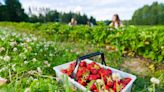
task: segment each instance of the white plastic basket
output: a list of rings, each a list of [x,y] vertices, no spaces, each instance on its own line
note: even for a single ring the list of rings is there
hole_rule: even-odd
[[[131,92],[131,90],[133,83],[136,79],[136,76],[133,75],[125,72],[123,72],[119,70],[106,66],[96,62],[98,64],[102,67],[106,69],[108,68],[112,70],[112,72],[116,72],[119,73],[122,78],[127,77],[131,78],[132,79],[121,92]],[[58,78],[62,78],[63,74],[64,76],[65,74],[61,72],[61,69],[65,69],[68,68],[71,63],[76,62],[74,61],[67,63],[57,66],[53,68],[55,70],[56,74],[56,75]],[[77,82],[73,79],[69,77],[68,76],[68,81],[73,85],[79,89],[85,92],[86,92],[86,88]],[[88,63],[94,62],[92,60],[86,59],[84,60]]]

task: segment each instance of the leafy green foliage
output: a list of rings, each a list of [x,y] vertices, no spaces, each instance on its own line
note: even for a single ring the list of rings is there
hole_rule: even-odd
[[[14,22],[27,21],[28,20],[28,16],[24,13],[24,9],[22,7],[20,2],[18,1],[20,0],[4,0],[5,4],[6,5],[1,5],[0,8],[0,21],[16,21]]]
[[[101,24],[97,26],[92,27],[81,25],[72,27],[70,26],[58,23],[44,23],[46,24],[38,23],[24,23],[0,22],[0,48],[3,50],[0,53],[1,58],[0,68],[1,72],[0,73],[1,77],[5,78],[8,80],[7,84],[0,87],[0,91],[9,92],[21,92],[28,88],[34,92],[42,92],[46,91],[51,92],[54,90],[56,91],[63,92],[67,89],[63,84],[58,83],[53,70],[52,67],[62,64],[75,59],[80,55],[83,55],[91,52],[98,51],[103,51],[106,56],[107,65],[119,69],[121,68],[122,58],[124,54],[129,56],[140,55],[146,58],[154,59],[154,63],[162,63],[163,59],[163,42],[164,32],[163,34],[164,27],[162,26],[145,27],[141,26],[137,27],[131,26],[121,29],[113,29]],[[150,84],[150,77],[154,76],[159,78],[164,71],[159,71],[145,77],[139,76],[135,82],[132,91],[136,92],[140,91],[144,92],[148,92],[147,88]],[[162,81],[158,87],[157,85],[157,92],[163,92],[163,75],[160,80]],[[108,51],[105,47],[106,45],[111,47],[113,51]],[[3,59],[5,56],[9,56],[10,58]],[[1,47],[5,47],[5,50],[2,48]],[[14,50],[15,47],[18,50]]]
[[[164,24],[164,11],[163,13],[164,9],[164,5],[163,3],[153,2],[153,4],[151,5],[145,5],[141,8],[140,8],[134,12],[132,19],[132,24],[141,25],[157,25]]]
[[[164,43],[163,45],[164,39],[164,28],[163,26],[143,27],[142,26],[138,27],[130,26],[126,28],[122,29],[117,29],[108,28],[110,27],[104,25],[100,25],[93,27],[92,27],[81,25],[73,27],[66,25],[58,23],[48,23],[44,24],[38,23],[33,24],[29,23],[17,23],[3,22],[5,23],[0,23],[1,26],[9,26],[13,27],[13,26],[17,29],[22,30],[20,29],[26,30],[30,33],[33,33],[37,35],[41,35],[45,37],[50,40],[61,41],[71,41],[76,42],[91,43],[99,45],[97,46],[113,45],[118,48],[122,55],[126,53],[123,52],[127,52],[126,54],[130,56],[139,55],[145,57],[143,58],[148,58],[157,62],[162,62],[164,57]]]

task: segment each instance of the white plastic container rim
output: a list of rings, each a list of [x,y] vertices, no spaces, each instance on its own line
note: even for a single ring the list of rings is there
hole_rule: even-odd
[[[122,71],[109,67],[96,62],[98,64],[102,67],[106,69],[111,69],[113,73],[119,73],[122,79],[123,78],[128,77],[132,79],[121,92],[131,92],[131,90],[133,83],[136,79],[136,76]],[[76,61],[71,61],[73,62],[69,62],[58,66],[53,67],[54,71],[55,69],[56,75],[57,77],[61,79],[62,81],[61,77],[62,79],[62,76],[67,76],[65,74],[60,71],[63,69],[64,69],[68,68],[71,63],[75,62]],[[87,88],[86,90],[86,87],[83,86],[77,82],[73,79],[69,77],[68,76],[68,81],[73,85],[79,89],[85,92],[86,92]],[[94,62],[92,60],[86,59],[83,61],[86,61],[88,63]]]

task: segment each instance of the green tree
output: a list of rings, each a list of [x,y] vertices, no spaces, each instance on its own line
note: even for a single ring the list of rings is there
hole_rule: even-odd
[[[29,8],[29,16],[26,15],[23,8],[22,7],[20,2],[18,1],[20,0],[4,0],[4,4],[5,3],[3,6],[0,2],[0,21],[13,21],[18,22],[23,21],[34,22],[32,23],[37,22],[56,22],[69,23],[71,19],[71,18],[75,18],[76,19],[78,24],[86,24],[87,22],[88,21],[93,22],[91,23],[96,24],[96,20],[91,16],[89,20],[88,17],[86,14],[81,15],[80,13],[74,13],[70,11],[69,13],[65,13],[59,12],[55,10],[50,10],[49,8],[45,9],[43,7],[43,12],[45,13],[39,13],[41,14],[37,15],[32,14],[31,8]]]
[[[28,16],[24,13],[24,9],[22,7],[20,2],[18,1],[20,0],[5,0],[5,4],[7,11],[8,16],[5,16],[9,18],[7,18],[8,20],[6,21],[17,21],[15,22],[23,21],[27,21],[28,20]]]
[[[153,25],[164,24],[164,5],[163,3],[159,4],[158,2],[153,2],[152,5],[148,6],[150,5],[146,5],[141,8],[140,8],[134,12],[134,13],[132,17],[132,22],[133,24],[142,25]]]
[[[87,24],[88,19],[87,15],[83,14],[85,15],[81,15],[79,12],[78,14],[74,13],[73,15],[74,16],[72,17],[76,19],[78,24]]]
[[[85,15],[81,16],[82,18],[81,19],[81,23],[79,24],[87,24],[88,19],[87,15],[83,14]]]
[[[60,21],[63,23],[69,23],[72,17],[73,17],[73,13],[71,12],[67,13],[61,13],[60,16]]]
[[[92,15],[89,20],[89,21],[95,25],[96,25],[96,20]]]
[[[4,21],[9,20],[9,15],[7,11],[7,7],[4,5],[0,5],[0,21]]]
[[[53,22],[59,22],[59,12],[55,10],[56,11],[50,11],[45,15],[46,19],[46,21]]]

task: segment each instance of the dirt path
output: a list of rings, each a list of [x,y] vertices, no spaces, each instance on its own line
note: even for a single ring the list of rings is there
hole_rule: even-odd
[[[124,63],[122,65],[123,69],[125,69],[129,71],[138,75],[144,76],[148,75],[151,71],[149,68],[149,64],[144,62],[146,61],[144,60],[139,59],[141,58],[124,58]]]

